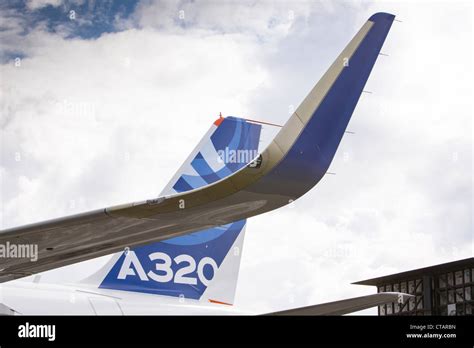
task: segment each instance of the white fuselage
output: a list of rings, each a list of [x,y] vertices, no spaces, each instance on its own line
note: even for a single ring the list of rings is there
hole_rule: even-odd
[[[210,315],[251,314],[239,311],[229,305],[209,303],[188,299],[148,294],[97,288],[81,284],[62,285],[19,281],[13,281],[0,284],[0,303],[15,311],[15,314],[32,315]]]

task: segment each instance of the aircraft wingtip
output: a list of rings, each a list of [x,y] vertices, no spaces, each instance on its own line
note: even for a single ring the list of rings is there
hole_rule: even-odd
[[[388,13],[383,12],[379,12],[374,14],[369,18],[369,21],[375,22],[383,20],[388,20],[393,21],[395,17],[395,15]]]

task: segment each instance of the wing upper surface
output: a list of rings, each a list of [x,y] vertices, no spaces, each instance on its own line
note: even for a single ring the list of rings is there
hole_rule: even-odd
[[[145,201],[132,203],[6,230],[0,232],[0,243],[33,244],[38,246],[38,259],[34,262],[28,259],[12,258],[2,259],[0,269],[0,282],[6,281],[116,252],[128,246],[138,246],[233,222],[270,211],[285,205],[301,196],[318,183],[325,174],[332,160],[362,91],[393,21],[394,15],[379,13],[372,16],[362,27],[307,96],[267,148],[250,164],[221,179],[199,188]]]

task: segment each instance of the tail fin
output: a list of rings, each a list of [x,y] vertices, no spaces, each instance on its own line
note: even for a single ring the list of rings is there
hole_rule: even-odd
[[[215,121],[209,130],[168,184],[159,196],[191,190],[210,184],[227,176],[235,172],[249,163],[258,155],[258,148],[261,131],[261,125],[236,117],[229,116],[225,118],[221,117]]]
[[[246,220],[241,220],[229,224],[196,232],[183,236],[135,248],[116,254],[105,267],[88,279],[89,283],[98,281],[100,288],[114,289],[188,298],[226,304],[233,304],[242,251]],[[260,125],[236,117],[218,118],[166,187],[160,196],[189,190],[204,186],[228,176],[246,165],[257,156],[261,129]]]

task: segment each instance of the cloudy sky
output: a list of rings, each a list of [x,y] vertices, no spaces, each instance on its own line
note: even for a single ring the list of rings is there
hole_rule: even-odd
[[[348,128],[356,134],[346,134],[330,169],[335,175],[327,175],[313,190],[292,205],[249,220],[235,305],[264,312],[372,293],[373,288],[349,284],[354,281],[473,256],[473,128],[472,115],[473,7],[469,1],[416,2],[290,1],[128,1],[32,0],[2,2],[0,6],[1,198],[1,228],[5,228],[156,196],[219,114],[240,116],[283,124],[334,59],[371,14],[381,11],[394,13],[401,22],[394,23],[382,51],[389,56],[380,56],[365,89],[374,93],[362,95]],[[46,273],[42,280],[70,282],[86,275],[104,263],[104,258]]]

